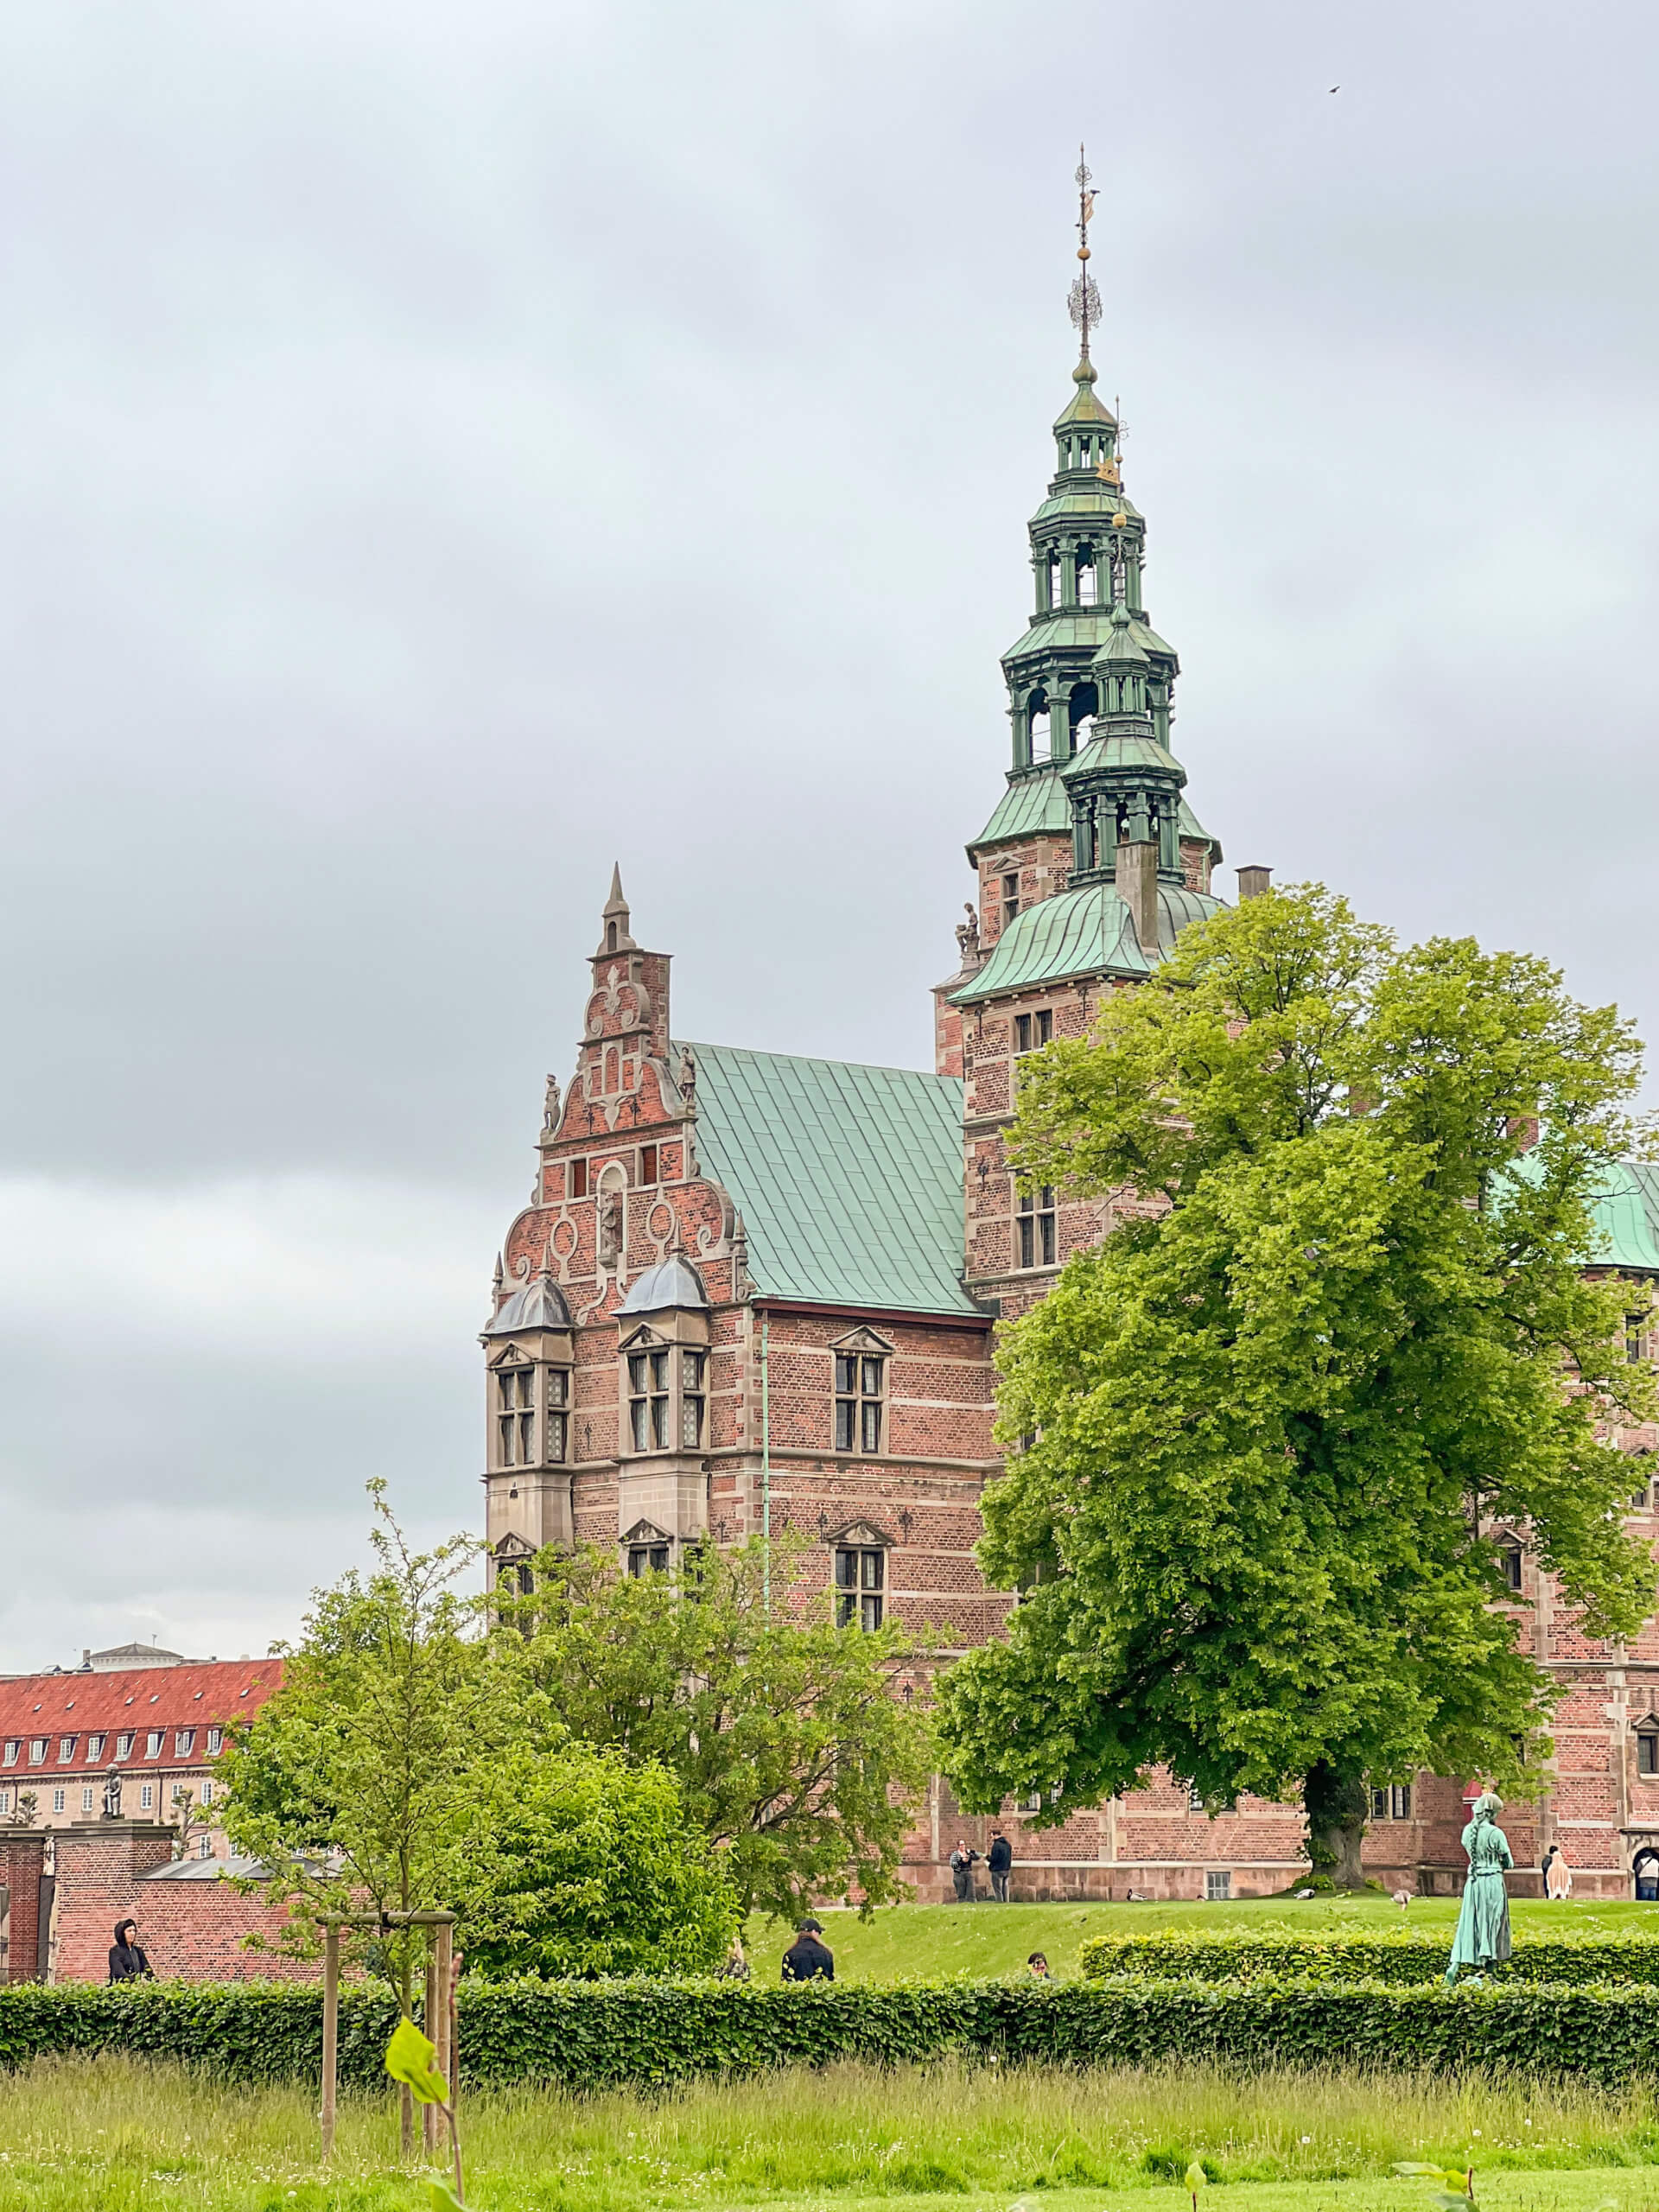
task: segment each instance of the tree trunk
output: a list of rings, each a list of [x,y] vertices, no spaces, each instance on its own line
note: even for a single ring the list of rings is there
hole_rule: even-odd
[[[1339,1890],[1360,1890],[1365,1885],[1360,1853],[1369,1802],[1363,1777],[1322,1760],[1308,1771],[1303,1787],[1308,1854],[1313,1874],[1328,1876]]]

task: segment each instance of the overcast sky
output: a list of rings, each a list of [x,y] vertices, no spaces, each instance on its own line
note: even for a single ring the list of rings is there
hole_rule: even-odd
[[[1655,373],[1659,22],[1647,3],[1175,0],[1135,9],[1001,0],[245,0],[235,7],[62,0],[0,10],[0,612],[9,730],[0,773],[5,1064],[0,1134],[0,1669],[50,1664],[136,1635],[199,1654],[260,1650],[361,1548],[363,1479],[381,1472],[423,1533],[480,1520],[480,1327],[496,1246],[528,1188],[544,1071],[569,1074],[588,953],[615,856],[643,942],[673,952],[678,1034],[920,1066],[969,877],[962,851],[1000,792],[1008,741],[996,659],[1020,632],[1030,590],[1024,529],[1052,463],[1047,426],[1070,395],[1072,171],[1083,137],[1097,179],[1102,391],[1123,395],[1128,487],[1149,519],[1148,607],[1183,658],[1176,739],[1195,806],[1229,856],[1341,887],[1373,918],[1541,951],[1653,1030],[1659,398]]]

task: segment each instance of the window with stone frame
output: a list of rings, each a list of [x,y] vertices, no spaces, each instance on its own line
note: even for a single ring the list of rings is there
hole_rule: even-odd
[[[670,1447],[670,1419],[671,1348],[662,1345],[630,1353],[627,1357],[630,1439],[635,1452],[662,1451]]]
[[[1020,1194],[1018,1203],[1019,1267],[1022,1269],[1054,1266],[1056,1256],[1056,1208],[1053,1187],[1046,1185]]]
[[[679,1352],[681,1398],[680,1413],[680,1448],[693,1451],[702,1448],[706,1414],[706,1382],[708,1354],[702,1350],[683,1349]]]
[[[834,1561],[836,1624],[840,1626],[855,1625],[869,1632],[883,1625],[886,1590],[886,1550],[880,1547],[844,1545],[836,1548]]]
[[[667,1541],[631,1544],[627,1551],[627,1570],[630,1576],[637,1579],[651,1573],[668,1573],[670,1566],[671,1548]]]
[[[535,1465],[535,1414],[534,1398],[535,1369],[528,1364],[504,1365],[494,1371],[499,1464],[505,1469]]]
[[[1522,1590],[1523,1558],[1522,1548],[1519,1541],[1512,1537],[1504,1537],[1499,1541],[1497,1548],[1499,1567],[1510,1591],[1518,1595]]]
[[[658,1146],[653,1143],[642,1146],[640,1149],[639,1180],[642,1185],[655,1185],[659,1179],[659,1157]]]
[[[563,1366],[551,1366],[544,1370],[546,1403],[543,1460],[557,1465],[566,1460],[568,1450],[571,1370]]]
[[[885,1403],[886,1355],[860,1348],[835,1351],[835,1449],[838,1452],[877,1454],[882,1451]]]
[[[1014,1052],[1018,1056],[1039,1049],[1050,1043],[1052,1038],[1052,1014],[1051,1009],[1039,1009],[1014,1016]]]
[[[1639,1730],[1637,1735],[1637,1771],[1639,1777],[1650,1779],[1659,1778],[1659,1728],[1649,1726]]]
[[[1018,872],[1008,872],[1001,876],[1001,927],[1005,931],[1020,912],[1020,877]]]
[[[1391,1820],[1408,1821],[1413,1817],[1412,1787],[1409,1783],[1371,1788],[1370,1793],[1370,1818],[1374,1821]]]
[[[584,1158],[569,1161],[568,1168],[568,1186],[569,1197],[574,1199],[587,1197],[588,1190],[588,1163]]]

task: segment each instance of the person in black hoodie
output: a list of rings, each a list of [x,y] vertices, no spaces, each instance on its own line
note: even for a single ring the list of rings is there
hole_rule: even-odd
[[[129,1917],[117,1923],[114,1931],[114,1942],[109,1953],[109,1980],[111,1985],[130,1980],[155,1977],[145,1953],[137,1942],[136,1923]]]
[[[994,1829],[987,1859],[994,1900],[1008,1902],[1008,1887],[1012,1862],[1011,1844],[1000,1828]]]
[[[801,1923],[796,1942],[785,1953],[782,1962],[782,1980],[786,1982],[804,1982],[817,1978],[833,1982],[835,1979],[833,1953],[823,1943],[821,1924],[813,1917]]]

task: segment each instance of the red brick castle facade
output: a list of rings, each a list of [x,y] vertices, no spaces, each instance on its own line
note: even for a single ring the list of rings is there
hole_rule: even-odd
[[[1004,658],[1014,751],[1004,792],[968,853],[977,875],[956,972],[935,990],[936,1072],[888,1070],[683,1041],[671,1029],[669,956],[638,943],[618,876],[604,908],[576,1068],[566,1092],[550,1076],[533,1197],[509,1229],[487,1326],[487,1531],[498,1574],[518,1575],[544,1543],[613,1543],[632,1573],[675,1566],[690,1548],[791,1529],[810,1541],[804,1590],[834,1589],[843,1618],[926,1624],[958,1649],[995,1632],[1009,1599],[984,1586],[974,1559],[981,1491],[1002,1465],[992,1439],[994,1325],[1039,1300],[1069,1254],[1110,1229],[1111,1205],[1016,1191],[1002,1154],[1018,1057],[1053,1036],[1086,1032],[1103,994],[1144,980],[1190,920],[1216,910],[1211,877],[1222,851],[1191,810],[1171,739],[1178,658],[1151,624],[1143,597],[1145,523],[1122,486],[1116,419],[1096,397],[1087,336],[1095,303],[1084,276],[1083,356],[1054,431],[1057,467],[1028,531],[1035,591],[1027,627]],[[1507,1824],[1523,1867],[1545,1840],[1560,1843],[1584,1885],[1626,1894],[1636,1853],[1659,1834],[1659,1634],[1630,1654],[1575,1642],[1517,1541],[1515,1572],[1539,1656],[1567,1675],[1555,1785],[1539,1815]],[[1016,1838],[1015,1895],[1243,1894],[1284,1888],[1303,1866],[1298,1809],[1251,1802],[1212,1820],[1161,1776],[1108,1807]],[[1430,1781],[1378,1796],[1366,1857],[1386,1879],[1432,1889],[1461,1878],[1459,1785]],[[1607,1262],[1659,1278],[1659,1186],[1637,1173],[1604,1211]],[[939,1783],[912,1840],[909,1874],[925,1897],[944,1891],[943,1859],[965,1824]],[[1241,895],[1264,888],[1267,871],[1244,868]]]

